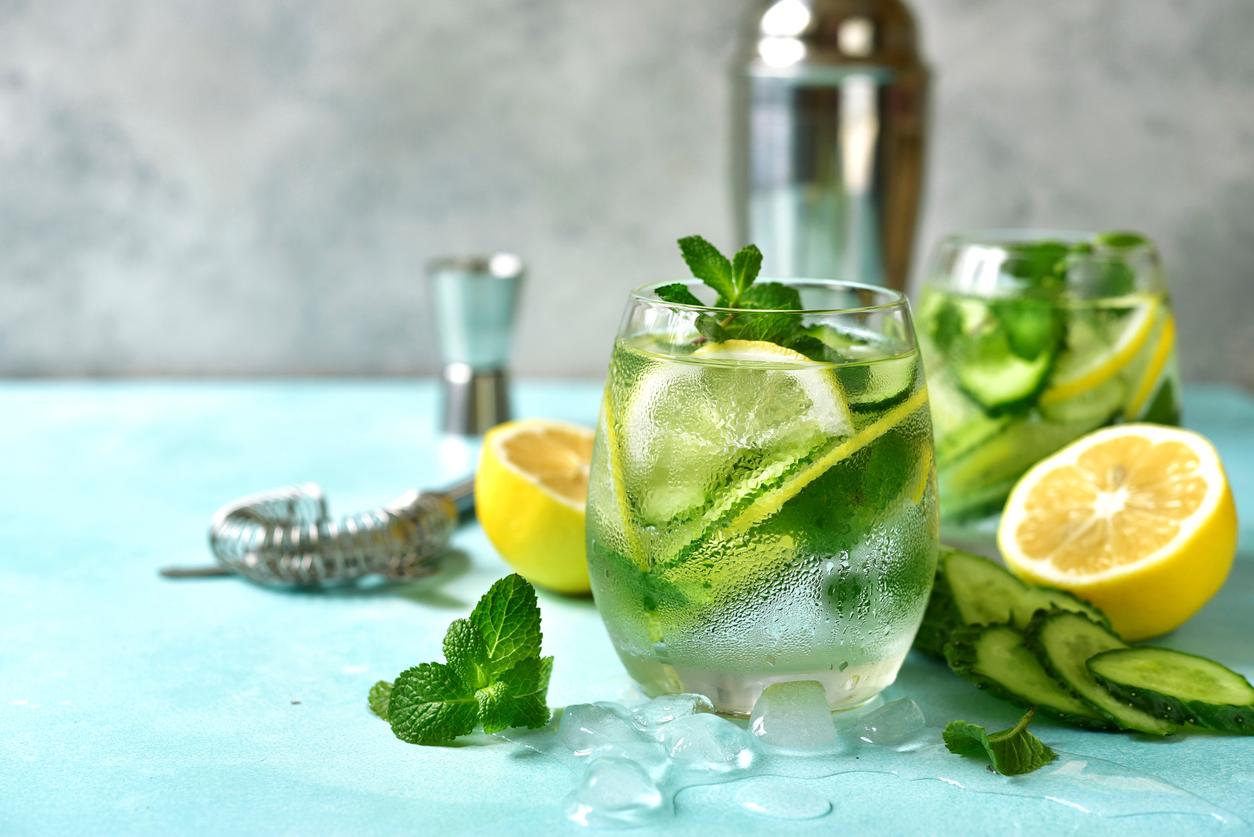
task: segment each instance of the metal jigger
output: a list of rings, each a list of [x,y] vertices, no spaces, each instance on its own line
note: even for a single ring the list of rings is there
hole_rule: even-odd
[[[510,417],[510,406],[507,361],[511,345],[518,297],[525,270],[520,258],[507,252],[487,257],[458,257],[437,259],[427,265],[443,364],[442,377],[442,428],[445,433],[466,436],[478,436]]]

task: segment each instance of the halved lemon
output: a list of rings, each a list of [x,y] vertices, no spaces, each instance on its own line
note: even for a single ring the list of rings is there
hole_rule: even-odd
[[[526,579],[541,587],[564,593],[584,593],[590,590],[586,556],[584,527],[589,468],[594,443],[591,429],[552,420],[528,419],[508,422],[492,429],[485,437],[475,481],[476,512],[481,526],[504,560]]]
[[[1236,550],[1237,524],[1234,499],[1218,454],[1208,440],[1191,431],[1159,425],[1128,424],[1095,431],[1038,463],[1021,478],[1009,497],[998,530],[998,545],[1010,569],[1027,580],[1069,590],[1105,610],[1115,628],[1130,641],[1170,632],[1192,616],[1216,593],[1228,575]]]

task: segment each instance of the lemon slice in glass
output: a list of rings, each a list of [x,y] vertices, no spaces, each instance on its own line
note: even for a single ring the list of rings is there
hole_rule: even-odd
[[[852,434],[853,423],[849,408],[833,369],[796,352],[768,342],[731,340],[698,348],[688,359],[652,358],[642,351],[641,369],[627,394],[620,420],[621,459],[625,489],[642,525],[673,533],[681,524],[702,518],[722,503],[739,501],[762,484],[779,478],[791,465],[823,445]]]
[[[1153,332],[1163,307],[1162,301],[1156,297],[1146,297],[1131,312],[1120,318],[1113,334],[1078,317],[1072,322],[1068,335],[1068,351],[1060,357],[1050,383],[1040,397],[1040,405],[1047,407],[1092,392],[1113,379],[1134,363]]]

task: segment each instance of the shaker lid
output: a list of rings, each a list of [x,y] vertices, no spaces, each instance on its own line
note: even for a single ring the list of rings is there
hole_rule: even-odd
[[[749,40],[751,69],[756,72],[787,75],[802,67],[871,65],[900,70],[921,68],[916,24],[912,13],[902,0],[771,0],[753,22]]]

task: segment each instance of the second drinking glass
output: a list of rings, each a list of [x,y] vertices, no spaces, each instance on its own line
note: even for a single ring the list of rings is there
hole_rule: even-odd
[[[931,388],[943,517],[946,523],[965,528],[999,511],[1017,479],[1035,463],[1092,430],[1118,421],[1178,422],[1174,328],[1158,254],[1153,245],[1138,235],[1000,231],[948,237],[935,250],[919,301],[920,335]]]

